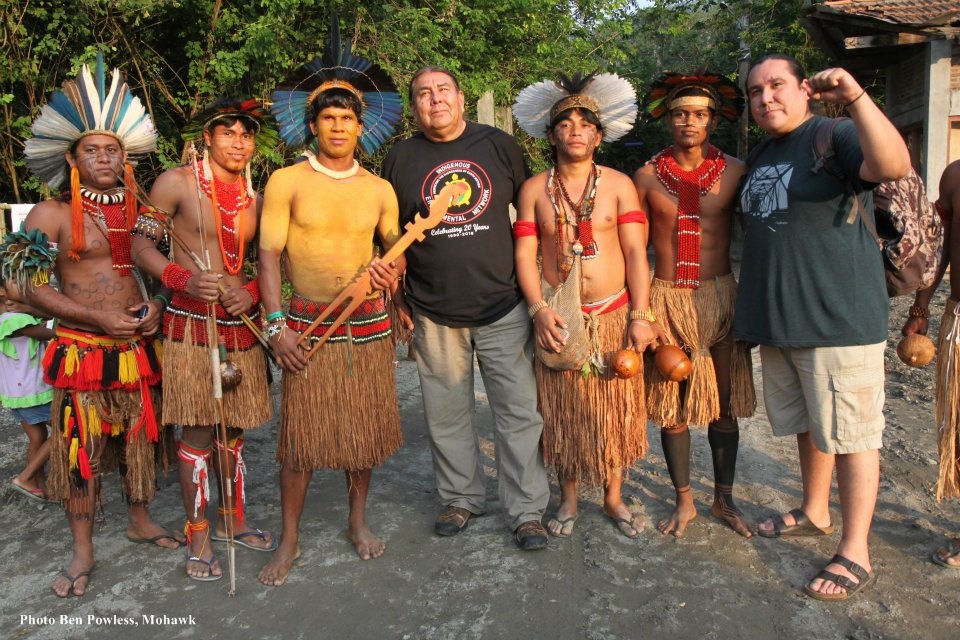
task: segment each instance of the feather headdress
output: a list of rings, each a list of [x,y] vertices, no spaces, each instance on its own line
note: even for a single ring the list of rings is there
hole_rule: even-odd
[[[255,140],[256,149],[260,153],[273,149],[278,145],[280,139],[274,118],[268,113],[261,100],[253,99],[220,98],[190,121],[181,132],[184,141],[194,141],[202,139],[204,132],[223,118],[237,118],[244,119],[253,124],[256,131]]]
[[[519,125],[532,137],[545,138],[549,124],[562,112],[572,108],[586,109],[596,114],[603,128],[603,140],[608,143],[618,140],[632,128],[638,111],[635,91],[629,81],[615,74],[604,73],[585,76],[578,74],[570,78],[561,74],[558,81],[542,81],[524,88],[518,95],[513,107],[514,115]]]
[[[91,134],[105,134],[115,137],[121,144],[129,159],[155,151],[157,134],[152,121],[138,97],[134,96],[119,69],[114,69],[108,89],[102,53],[98,53],[93,73],[86,64],[77,78],[65,81],[61,90],[53,93],[32,126],[33,137],[25,141],[26,162],[31,171],[52,188],[58,187],[67,176],[67,165],[64,155],[78,139]]]
[[[738,118],[744,107],[744,97],[738,86],[723,75],[702,71],[695,74],[666,73],[651,84],[644,103],[644,110],[649,118],[655,120],[661,118],[674,108],[683,105],[677,104],[677,94],[688,88],[697,88],[708,94],[713,104],[706,104],[719,116],[731,122]]]
[[[402,99],[393,81],[385,71],[368,59],[351,54],[351,40],[341,41],[338,17],[334,14],[328,39],[323,56],[314,59],[295,70],[272,95],[273,103],[271,110],[279,123],[280,135],[289,147],[298,148],[308,145],[313,137],[310,127],[310,106],[316,96],[325,91],[336,88],[344,89],[358,96],[363,107],[361,117],[363,129],[359,142],[362,150],[370,155],[391,138],[395,127],[402,115]]]

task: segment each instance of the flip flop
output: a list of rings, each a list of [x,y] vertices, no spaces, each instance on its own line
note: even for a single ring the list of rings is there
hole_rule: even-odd
[[[577,514],[566,518],[561,519],[554,517],[549,520],[547,524],[547,529],[551,536],[561,538],[569,538],[572,534],[573,530],[573,526],[580,514]],[[551,527],[555,523],[560,526],[559,533],[554,533],[551,531]],[[569,530],[566,530],[567,525],[570,525]]]
[[[838,554],[833,557],[828,564],[839,564],[844,567],[859,580],[855,583],[847,577],[830,572],[825,569],[821,570],[813,579],[820,579],[830,581],[845,588],[845,592],[834,594],[827,594],[816,591],[810,588],[809,583],[803,587],[804,593],[811,598],[822,601],[837,601],[849,599],[870,585],[877,578],[877,571],[870,573],[854,562]]]
[[[617,517],[604,513],[617,527],[623,535],[630,539],[634,539],[640,536],[644,528],[643,523],[637,523],[637,515],[632,513],[630,519]]]
[[[960,538],[952,538],[949,539],[945,548],[950,559],[951,558],[956,558],[960,553]],[[940,566],[950,569],[960,569],[960,564],[951,564],[944,559],[940,557],[939,553],[940,549],[938,548],[931,553],[931,561]]]
[[[209,561],[204,560],[198,556],[187,556],[187,562],[197,562],[208,566],[210,573],[206,576],[194,576],[187,573],[187,577],[196,581],[207,582],[216,581],[222,579],[224,573],[218,574],[213,574],[212,569],[212,564],[218,561],[216,554],[213,554]]]
[[[795,520],[795,525],[787,525],[781,514],[776,514],[770,517],[775,527],[772,532],[757,528],[757,534],[762,537],[772,538],[783,537],[819,537],[834,534],[835,528],[832,524],[823,528],[817,527],[801,509],[795,509],[788,512]]]
[[[257,537],[266,542],[267,540],[267,533],[260,529],[255,529],[234,535],[234,543],[241,546],[257,551],[268,552],[273,552],[277,548],[279,541],[274,537],[271,545],[264,547],[260,547],[249,544],[243,539],[253,536]],[[229,537],[212,534],[211,540],[219,542],[229,542]]]
[[[89,585],[89,580],[93,569],[78,573],[75,577],[69,574],[65,570],[61,570],[58,575],[64,577],[70,581],[70,590],[68,594],[64,596],[59,596],[57,597],[65,598],[72,594],[77,597],[81,597],[86,593],[79,595],[75,593],[74,588],[76,582],[80,579],[84,577],[88,578],[88,587]]]
[[[45,493],[40,489],[29,489],[16,483],[15,478],[10,481],[10,483],[14,490],[27,497],[33,500],[42,503],[50,502],[46,499]]]
[[[149,538],[135,538],[128,535],[127,537],[128,541],[137,544],[151,544],[160,548],[167,549],[178,549],[184,546],[187,542],[177,539],[173,534],[169,533],[160,534]],[[167,539],[176,543],[177,547],[168,547],[157,544],[158,541]]]

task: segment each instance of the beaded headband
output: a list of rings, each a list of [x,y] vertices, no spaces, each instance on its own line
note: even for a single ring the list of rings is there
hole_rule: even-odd
[[[651,84],[644,103],[644,111],[651,120],[660,119],[673,109],[684,105],[707,106],[715,111],[717,115],[730,121],[736,120],[743,110],[744,104],[743,94],[738,86],[727,78],[719,74],[703,71],[693,75],[687,75],[676,73],[666,73]],[[684,96],[676,99],[678,93],[691,88],[697,88],[708,95],[702,96]],[[689,102],[680,102],[680,100],[692,100]]]

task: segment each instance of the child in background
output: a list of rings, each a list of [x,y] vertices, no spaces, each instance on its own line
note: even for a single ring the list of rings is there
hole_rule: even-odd
[[[13,281],[0,279],[0,378],[0,405],[8,409],[19,419],[28,439],[27,466],[10,481],[15,490],[36,501],[46,501],[44,466],[49,456],[48,428],[52,390],[44,381],[41,363],[45,345],[55,334],[32,307],[20,301],[19,293]]]

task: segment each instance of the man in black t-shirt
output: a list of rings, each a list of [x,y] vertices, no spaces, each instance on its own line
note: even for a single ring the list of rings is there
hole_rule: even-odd
[[[544,549],[548,537],[540,521],[549,497],[548,479],[539,448],[543,420],[537,412],[531,325],[515,275],[510,209],[528,172],[519,145],[511,136],[495,128],[464,120],[464,96],[454,75],[444,68],[431,66],[417,71],[410,84],[410,103],[422,132],[393,146],[384,162],[382,176],[393,184],[398,196],[401,224],[427,212],[431,200],[449,182],[465,184],[464,193],[422,243],[413,244],[406,252],[407,271],[395,301],[402,321],[414,330],[418,367],[438,492],[447,509],[435,521],[437,535],[452,536],[465,529],[471,517],[484,512],[486,489],[479,440],[472,423],[475,402],[473,360],[476,355],[493,414],[499,496],[506,522],[523,550]]]

